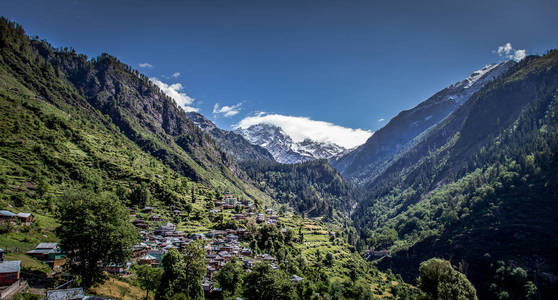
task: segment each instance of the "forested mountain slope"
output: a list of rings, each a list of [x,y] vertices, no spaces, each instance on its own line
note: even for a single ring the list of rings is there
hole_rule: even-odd
[[[70,49],[58,50],[43,41],[29,39],[19,25],[12,25],[3,18],[0,24],[0,60],[5,96],[1,101],[7,101],[8,95],[16,101],[24,101],[20,105],[36,107],[30,110],[51,110],[47,117],[54,119],[47,123],[53,134],[60,135],[65,129],[67,134],[76,128],[83,128],[88,131],[87,138],[94,139],[97,131],[103,133],[117,144],[121,141],[133,141],[132,151],[122,162],[111,156],[105,157],[117,168],[127,165],[136,158],[153,157],[175,171],[193,181],[218,190],[232,190],[255,200],[271,200],[249,183],[249,179],[233,160],[216,146],[214,141],[186,117],[184,111],[145,77],[111,56],[105,54],[92,61]],[[55,145],[65,140],[41,135],[36,138],[22,133],[19,143],[44,143],[45,151],[63,151]],[[12,122],[24,127],[32,118],[7,113],[7,109],[2,121],[8,128]],[[7,158],[22,149],[8,144],[2,157]],[[101,163],[96,158],[82,167],[86,172]],[[37,158],[40,164],[49,166],[52,155],[45,155]],[[15,164],[23,164],[34,158],[30,155],[21,155]],[[79,145],[77,153],[88,152]],[[65,155],[60,155],[61,160],[71,159]],[[91,144],[96,147],[100,146],[98,141]],[[105,172],[107,167],[97,167]],[[100,149],[110,150],[108,146]],[[33,123],[28,126],[39,126]],[[115,172],[114,176],[122,176]],[[123,149],[115,148],[119,152]],[[71,168],[66,167],[64,172]]]
[[[553,228],[558,228],[558,222],[555,213],[558,209],[558,177],[556,172],[558,143],[558,51],[554,50],[541,57],[528,57],[476,93],[462,106],[439,124],[427,132],[417,144],[393,163],[379,176],[367,186],[369,193],[352,217],[370,245],[377,248],[390,247],[395,252],[392,258],[385,258],[381,265],[404,275],[407,280],[415,280],[417,273],[411,270],[422,261],[435,256],[449,258],[471,278],[481,296],[488,299],[525,299],[537,297],[552,299],[557,295],[558,261],[555,254],[558,247],[558,240],[552,233]]]
[[[355,201],[353,188],[324,161],[285,168],[272,161],[272,156],[263,148],[250,144],[237,134],[214,128],[205,122],[205,127],[217,142],[189,119],[184,112],[145,77],[107,54],[91,61],[71,50],[55,50],[48,43],[27,38],[21,28],[17,30],[3,23],[0,63],[3,81],[2,100],[5,107],[2,122],[6,136],[2,153],[6,168],[3,172],[8,186],[30,186],[35,188],[39,183],[50,186],[50,197],[54,202],[56,195],[86,183],[120,192],[127,197],[137,188],[169,203],[188,203],[195,194],[203,194],[207,197],[213,197],[217,191],[227,190],[246,198],[269,205],[273,202],[269,195],[311,217],[344,215]],[[237,164],[232,157],[222,151],[221,147],[241,159],[266,160],[270,163],[247,164],[250,177]],[[15,194],[31,199],[35,197],[24,192]],[[17,147],[11,140],[17,141],[29,147]],[[272,169],[282,170],[268,178]],[[38,174],[33,166],[39,164],[42,169]],[[195,122],[208,121],[199,115]],[[260,164],[266,165],[265,169],[257,169]],[[43,174],[58,174],[46,178]]]
[[[357,201],[358,193],[355,186],[346,180],[325,160],[312,161],[294,164],[283,164],[266,161],[247,161],[240,163],[242,167],[260,189],[281,203],[288,204],[301,214],[310,217],[319,217],[324,216],[330,220],[346,218],[352,207]]]
[[[430,128],[438,123],[458,108],[485,85],[505,72],[514,65],[515,61],[507,61],[488,65],[483,68],[472,73],[469,77],[442,90],[413,108],[400,112],[397,116],[390,120],[388,124],[376,132],[364,144],[342,156],[331,159],[331,164],[336,168],[346,177],[360,183],[367,183],[383,172],[396,157],[404,153],[413,146],[415,140]]]

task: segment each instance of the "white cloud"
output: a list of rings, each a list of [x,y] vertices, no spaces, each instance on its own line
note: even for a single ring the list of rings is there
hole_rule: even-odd
[[[141,63],[140,62],[139,67],[144,68],[151,68],[154,66],[146,62],[145,63]]]
[[[176,72],[171,75],[173,78],[176,78],[180,76],[182,74],[180,72]]]
[[[379,120],[378,118],[378,122],[382,122],[386,120],[384,118],[380,118]]]
[[[197,112],[199,109],[191,106],[195,100],[180,90],[184,90],[182,84],[178,83],[170,84],[165,83],[156,78],[150,78],[151,81],[163,91],[166,95],[170,97],[181,107],[187,112],[193,111]]]
[[[347,128],[327,122],[321,121],[316,121],[306,117],[287,116],[278,114],[271,114],[267,115],[261,112],[254,116],[250,116],[245,118],[236,124],[236,128],[247,128],[253,125],[265,123],[278,126],[296,142],[300,142],[307,138],[315,141],[333,143],[346,148],[352,148],[362,144],[374,133],[369,130]]]
[[[239,113],[240,111],[240,107],[243,103],[239,103],[231,106],[226,106],[219,107],[219,103],[215,103],[213,110],[214,115],[215,114],[222,114],[226,117],[230,117],[235,115]]]
[[[498,55],[502,56],[507,55],[512,51],[512,49],[511,42],[510,44],[509,42],[502,46],[499,46],[497,51]]]
[[[520,61],[526,57],[526,50],[522,49],[523,50],[516,50],[514,53],[514,57],[512,58],[516,61]]]
[[[526,57],[526,50],[524,49],[514,49],[511,44],[509,42],[502,46],[499,46],[497,50],[495,52],[500,56],[506,59],[512,59],[516,61],[520,61]]]

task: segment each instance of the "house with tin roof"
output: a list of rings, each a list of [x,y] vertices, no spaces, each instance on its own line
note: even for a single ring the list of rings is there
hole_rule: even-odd
[[[21,261],[16,260],[14,261],[4,261],[0,262],[0,286],[9,286],[19,281],[20,277],[21,267]]]

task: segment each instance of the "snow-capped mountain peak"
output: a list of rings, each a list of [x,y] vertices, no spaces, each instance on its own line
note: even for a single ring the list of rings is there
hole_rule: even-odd
[[[243,128],[238,128],[235,132],[241,135],[252,144],[261,146],[269,151],[276,161],[283,163],[297,163],[317,159],[328,159],[346,150],[346,149],[333,143],[315,141],[308,138],[298,142],[293,140],[284,130],[277,126],[269,124],[262,123]]]

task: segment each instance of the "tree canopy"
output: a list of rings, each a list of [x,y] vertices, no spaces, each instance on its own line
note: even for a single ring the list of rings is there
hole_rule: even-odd
[[[170,249],[168,253],[162,258],[163,273],[159,287],[156,295],[156,299],[173,299],[182,294],[188,299],[203,299],[203,294],[202,281],[206,271],[205,266],[205,256],[204,251],[200,244],[196,242],[192,242],[184,248],[182,255],[175,249]]]
[[[60,225],[57,229],[57,234],[60,239],[61,248],[69,257],[71,270],[74,274],[78,275],[85,286],[90,286],[102,280],[102,266],[125,264],[132,254],[132,247],[138,238],[138,234],[134,226],[128,221],[129,217],[127,211],[115,197],[108,193],[97,194],[84,190],[67,193],[63,196],[59,207]]]
[[[146,300],[150,299],[149,298],[149,292],[157,289],[161,281],[163,270],[159,268],[155,268],[149,265],[141,265],[136,268],[136,279],[140,287],[146,290]]]
[[[476,290],[466,277],[465,275],[453,269],[449,261],[437,258],[433,258],[421,263],[419,268],[420,276],[418,279],[418,286],[426,295],[426,299],[437,300],[468,300],[477,299]]]
[[[241,283],[244,271],[242,267],[239,263],[237,259],[233,259],[228,263],[220,269],[215,278],[224,292],[226,292],[230,294],[234,294]]]
[[[244,291],[244,296],[251,300],[254,299],[258,300],[281,299],[292,299],[295,297],[294,292],[294,287],[285,273],[279,269],[275,270],[267,263],[260,263],[254,267],[253,271],[246,276],[244,282],[246,287]]]

